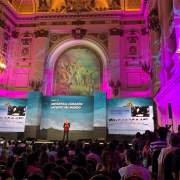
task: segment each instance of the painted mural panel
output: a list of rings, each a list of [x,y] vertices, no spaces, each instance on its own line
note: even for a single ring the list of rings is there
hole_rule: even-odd
[[[58,58],[55,64],[54,72],[53,89],[53,95],[67,95],[92,96],[94,95],[94,91],[99,91],[101,90],[102,82],[101,84],[102,69],[101,62],[97,54],[91,49],[87,47],[83,46],[76,46],[68,49],[61,54]]]

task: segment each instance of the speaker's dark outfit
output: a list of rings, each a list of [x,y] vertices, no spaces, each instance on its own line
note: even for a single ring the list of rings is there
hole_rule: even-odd
[[[66,124],[65,122],[63,128],[64,126],[64,131],[63,142],[65,139],[65,135],[67,138],[68,141],[68,136],[70,125],[70,123]],[[66,127],[67,124],[69,127]]]

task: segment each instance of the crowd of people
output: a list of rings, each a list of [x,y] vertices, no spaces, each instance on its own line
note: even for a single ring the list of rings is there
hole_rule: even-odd
[[[159,180],[163,179],[162,174],[163,159],[168,152],[175,151],[173,156],[172,165],[172,175],[175,180],[179,179],[180,145],[180,139],[179,134],[172,133],[162,126],[157,131],[153,132],[147,131],[144,134],[136,133],[135,137],[132,142],[132,145],[128,143],[127,139],[125,139],[121,142],[114,140],[108,144],[106,143],[90,142],[86,144],[83,142],[76,141],[64,142],[61,141],[47,144],[38,144],[33,141],[27,143],[24,139],[20,142],[16,141],[2,141],[0,145],[0,169],[2,166],[1,162],[5,162],[5,169],[1,169],[1,171],[6,171],[13,180],[26,179],[42,179],[46,180],[53,179],[52,174],[55,167],[60,165],[56,162],[62,159],[64,163],[72,164],[71,170],[67,173],[74,172],[77,167],[83,167],[87,172],[89,179],[97,175],[105,175],[114,180],[124,180],[129,176],[133,176],[140,177],[145,180],[150,180],[152,173],[152,166],[148,166],[147,161],[149,154],[151,157],[155,149],[162,148],[157,160],[158,162],[158,174],[157,179]],[[91,160],[95,162],[95,168],[87,161]],[[178,129],[180,133],[180,125]]]

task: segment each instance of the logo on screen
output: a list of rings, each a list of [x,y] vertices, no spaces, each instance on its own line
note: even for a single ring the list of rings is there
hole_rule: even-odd
[[[23,119],[23,117],[19,117],[19,119]]]

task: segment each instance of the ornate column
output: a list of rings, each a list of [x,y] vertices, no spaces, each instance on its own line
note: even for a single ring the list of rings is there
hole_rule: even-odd
[[[42,80],[43,74],[44,62],[46,54],[45,55],[46,51],[46,39],[48,35],[48,31],[46,30],[37,30],[35,33],[34,31],[35,37],[36,38],[34,42],[35,45],[34,50],[36,59],[35,60],[35,64],[34,79],[38,79]]]
[[[164,48],[164,58],[165,64],[164,69],[165,77],[165,81],[168,82],[171,77],[171,73],[170,70],[172,69],[173,65],[172,57],[173,53],[172,54],[173,41],[169,36],[169,24],[168,22],[169,16],[171,12],[173,7],[172,0],[166,0],[166,2],[163,1],[165,0],[160,0],[160,4],[158,8],[161,9],[161,14],[160,18],[161,30],[162,39],[164,46],[161,48]]]
[[[110,41],[109,48],[111,64],[111,79],[115,81],[113,82],[116,83],[119,79],[120,81],[120,31],[122,30],[115,28],[111,29],[110,30]],[[120,91],[119,89],[119,93],[116,97],[113,93],[113,89],[111,87],[111,98],[120,98]]]

